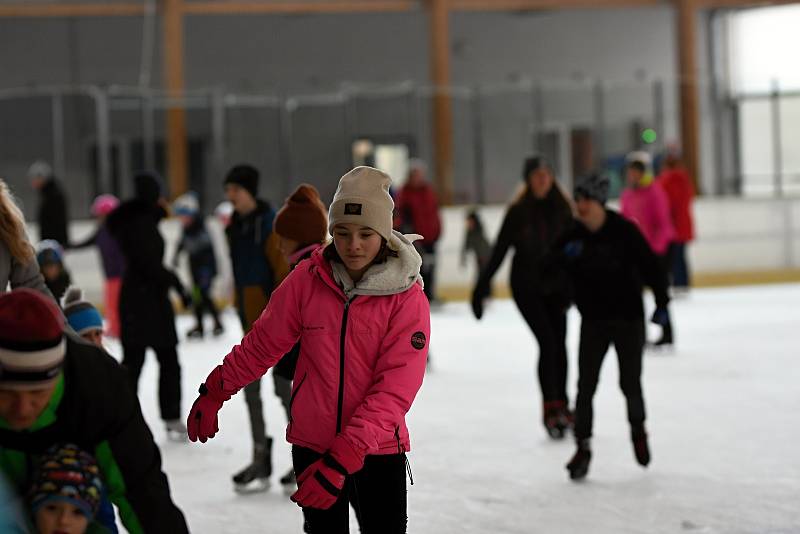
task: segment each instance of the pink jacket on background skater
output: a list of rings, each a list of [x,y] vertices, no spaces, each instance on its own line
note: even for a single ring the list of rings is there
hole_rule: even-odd
[[[301,350],[294,378],[286,438],[290,443],[325,453],[339,432],[362,455],[395,454],[411,450],[405,417],[422,383],[425,370],[430,332],[430,313],[419,275],[421,259],[408,238],[395,231],[391,245],[400,255],[369,269],[357,286],[346,291],[337,283],[334,268],[323,256],[324,247],[316,251],[310,259],[300,262],[273,293],[268,305],[249,333],[225,358],[221,369],[226,393],[234,393],[262,375],[300,340]]]
[[[669,199],[661,187],[657,183],[645,186],[625,189],[622,193],[620,200],[622,215],[636,224],[646,239],[653,251],[658,255],[665,255],[670,244],[675,238],[675,232],[670,213]]]

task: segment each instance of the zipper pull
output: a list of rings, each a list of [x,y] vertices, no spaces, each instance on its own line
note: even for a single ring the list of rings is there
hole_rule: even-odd
[[[404,452],[404,458],[407,472],[409,477],[410,483],[410,485],[414,486],[414,481],[410,463],[406,454]]]

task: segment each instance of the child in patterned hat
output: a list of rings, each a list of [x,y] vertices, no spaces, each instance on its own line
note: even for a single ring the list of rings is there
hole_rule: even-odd
[[[36,531],[40,534],[84,534],[97,515],[103,495],[103,486],[96,461],[92,456],[73,444],[52,446],[41,458],[36,470],[33,484],[30,491],[30,508]]]

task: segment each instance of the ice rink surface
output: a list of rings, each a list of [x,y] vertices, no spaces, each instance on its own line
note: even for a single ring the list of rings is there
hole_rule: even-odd
[[[541,424],[541,403],[535,372],[537,346],[511,301],[493,301],[480,323],[473,318],[466,303],[447,304],[432,314],[432,368],[409,416],[413,452],[409,456],[416,485],[409,487],[409,534],[492,533],[800,533],[800,284],[696,291],[672,304],[677,344],[673,353],[646,353],[643,380],[653,461],[646,471],[634,462],[622,396],[618,386],[616,356],[608,353],[595,401],[594,454],[588,480],[579,484],[569,481],[564,466],[575,449],[571,438],[557,443],[547,438]],[[289,446],[284,439],[285,415],[272,390],[271,374],[261,383],[270,434],[275,438],[273,488],[267,493],[244,496],[234,494],[229,477],[250,460],[251,444],[245,404],[241,393],[226,404],[220,414],[220,435],[205,444],[167,442],[157,409],[157,366],[151,353],[139,383],[143,411],[160,445],[175,500],[184,511],[193,533],[301,533],[301,511],[286,497],[276,479],[289,468]],[[181,343],[179,350],[183,367],[184,411],[188,411],[199,384],[241,336],[237,318],[230,310],[226,315],[227,333],[219,339]],[[569,321],[570,395],[574,398],[579,317],[573,309]],[[194,320],[181,316],[178,326],[181,338]],[[109,342],[109,349],[119,356],[119,346]]]

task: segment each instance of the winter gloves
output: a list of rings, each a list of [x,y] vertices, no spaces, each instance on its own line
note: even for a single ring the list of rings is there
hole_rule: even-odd
[[[300,506],[306,508],[328,509],[337,501],[344,485],[347,476],[358,471],[363,467],[364,457],[342,436],[338,435],[334,440],[330,449],[323,457],[312,464],[297,477],[298,491],[291,496],[291,500]]]
[[[193,443],[199,439],[203,444],[218,432],[218,413],[224,402],[230,399],[230,394],[225,393],[223,385],[222,366],[217,366],[208,376],[205,382],[199,388],[200,395],[195,401],[190,411],[187,422],[188,436]]]

